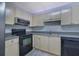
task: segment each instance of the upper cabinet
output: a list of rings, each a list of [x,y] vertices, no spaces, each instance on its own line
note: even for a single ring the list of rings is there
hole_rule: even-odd
[[[44,22],[49,22],[54,21],[61,20],[61,18],[60,13],[61,15],[60,11],[55,11],[57,12],[47,13],[39,15],[34,15],[32,18],[32,26],[44,26]]]
[[[25,11],[21,9],[14,7],[12,4],[6,3],[6,18],[5,23],[8,24],[13,25],[15,21],[15,17],[16,17],[26,20],[30,20],[28,21],[32,22],[32,15],[29,13],[28,13]]]
[[[12,24],[13,26],[14,22],[15,12],[15,7],[13,7],[9,5],[6,4],[6,18],[5,23],[8,24]]]
[[[72,24],[72,17],[71,19],[72,15],[72,9],[70,8],[66,8],[68,9],[61,9],[61,25],[67,25]]]
[[[73,25],[78,24],[79,24],[79,4],[77,5],[73,4],[71,7],[65,9],[61,9],[61,25],[70,25],[75,24]]]
[[[17,8],[16,9],[16,13],[15,17],[16,17],[26,20],[30,20],[32,16],[33,15],[31,15],[25,11],[21,9]]]
[[[31,26],[43,26],[44,25],[43,22],[44,18],[43,20],[43,16],[39,15],[34,15],[33,17],[32,15],[32,19]]]
[[[72,6],[72,24],[79,24],[79,5],[75,5],[77,6]]]
[[[60,10],[58,11],[54,11],[56,12],[49,13],[49,17],[48,21],[53,21],[60,20],[61,19],[60,14]]]

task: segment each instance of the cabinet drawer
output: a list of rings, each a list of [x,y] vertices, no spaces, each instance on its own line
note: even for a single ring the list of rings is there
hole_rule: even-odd
[[[17,43],[18,45],[19,41],[19,38],[14,38],[16,39],[13,39],[5,41],[5,46],[9,46]]]

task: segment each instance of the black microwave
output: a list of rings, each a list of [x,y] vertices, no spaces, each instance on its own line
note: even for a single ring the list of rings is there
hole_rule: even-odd
[[[30,25],[30,21],[26,20],[16,17],[15,18],[15,23],[13,24],[18,25],[29,26]]]

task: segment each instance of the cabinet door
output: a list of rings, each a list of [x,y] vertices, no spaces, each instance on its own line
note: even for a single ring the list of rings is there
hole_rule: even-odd
[[[49,37],[49,49],[48,49],[50,53],[56,54],[57,55],[61,55],[61,42],[60,37]]]
[[[61,11],[61,25],[68,25],[72,23],[72,18],[71,20],[72,14],[71,8],[68,9],[62,10]]]
[[[40,36],[40,46],[41,44],[40,48],[41,50],[48,51],[48,37],[44,36]]]
[[[40,41],[38,36],[37,35],[33,35],[33,47],[34,47],[39,49],[40,47]]]
[[[16,39],[10,39],[6,41],[5,42],[5,56],[18,56],[19,54],[19,38],[14,38]]]
[[[73,6],[72,9],[72,23],[75,24],[79,24],[79,5],[75,6]]]
[[[60,11],[56,11],[56,12],[49,13],[48,15],[49,17],[48,21],[53,21],[60,20],[61,17],[59,16],[61,16]]]
[[[18,49],[19,45],[20,44],[13,44],[15,45],[10,45],[5,48],[5,56],[19,56],[19,47]]]
[[[43,22],[43,16],[39,15],[35,16],[32,17],[33,22],[32,20],[32,26],[43,26],[44,25]]]
[[[8,24],[12,24],[13,26],[14,22],[15,12],[15,8],[10,6],[6,6],[6,18],[5,23]]]

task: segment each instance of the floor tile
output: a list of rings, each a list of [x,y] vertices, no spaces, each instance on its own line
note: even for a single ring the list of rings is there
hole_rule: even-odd
[[[54,56],[50,54],[36,49],[33,49],[33,50],[29,52],[26,56]]]

